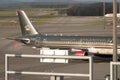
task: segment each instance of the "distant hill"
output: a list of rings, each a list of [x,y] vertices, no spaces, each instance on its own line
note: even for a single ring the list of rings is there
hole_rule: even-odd
[[[77,2],[74,0],[1,0],[0,3],[1,4],[8,4],[11,3],[9,4],[13,3],[26,2]]]
[[[34,1],[41,2],[71,2],[75,0],[36,0]]]
[[[0,1],[0,5],[3,4],[8,4],[15,3],[19,3],[21,1],[14,0],[8,1],[10,0],[2,0]]]
[[[61,8],[65,7],[65,8],[70,5],[72,4],[76,5],[77,2],[77,4],[80,3],[86,3],[84,4],[88,3],[86,4],[90,3],[94,3],[96,1],[97,2],[98,1],[102,1],[101,2],[106,0],[97,0],[97,1],[95,0],[1,0],[0,3],[0,9],[10,9],[15,8],[13,9],[24,8],[32,8],[30,7],[35,8],[44,8],[49,7],[50,8],[57,7],[55,8],[60,7]]]
[[[113,0],[75,0],[73,1],[85,2],[111,2]]]
[[[1,0],[0,3],[0,4],[4,4],[8,3],[6,4],[13,3],[26,2],[65,2],[70,3],[68,2],[72,3],[73,1],[73,3],[80,2],[86,2],[84,3],[89,2],[87,3],[94,2],[105,2],[103,1],[107,2],[111,2],[108,0]]]

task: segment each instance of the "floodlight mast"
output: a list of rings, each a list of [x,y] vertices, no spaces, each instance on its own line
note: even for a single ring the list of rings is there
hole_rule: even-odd
[[[116,0],[113,0],[113,62],[117,62],[117,26],[116,28],[117,24],[117,4]],[[117,66],[114,66],[114,74],[113,72],[114,76],[114,80],[117,80]]]

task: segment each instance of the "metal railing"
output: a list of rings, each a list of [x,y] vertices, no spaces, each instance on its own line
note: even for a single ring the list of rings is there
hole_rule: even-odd
[[[56,76],[68,76],[83,77],[89,77],[89,80],[93,80],[93,61],[92,57],[86,56],[52,56],[38,55],[26,55],[20,54],[22,55],[12,54],[6,54],[5,57],[5,80],[8,80],[8,74],[20,74],[35,75],[41,75]],[[54,58],[59,59],[81,59],[85,60],[83,59],[87,60],[85,59],[89,60],[89,73],[88,74],[84,74],[74,73],[75,74],[69,73],[61,73],[47,72],[35,72],[21,71],[14,71],[8,70],[9,68],[9,60],[8,62],[9,58],[8,60],[9,57],[18,58],[16,57],[20,58],[18,57],[25,58],[52,58],[56,59]]]
[[[114,80],[114,67],[115,65],[119,65],[120,67],[120,62],[110,62],[110,80]]]

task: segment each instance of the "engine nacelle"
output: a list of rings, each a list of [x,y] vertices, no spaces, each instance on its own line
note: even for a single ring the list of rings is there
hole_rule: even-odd
[[[72,49],[72,52],[74,52],[74,55],[84,56],[88,55],[88,50],[84,49]]]
[[[80,51],[76,51],[75,54],[76,55],[84,56],[85,55],[85,51],[83,50],[78,50]]]

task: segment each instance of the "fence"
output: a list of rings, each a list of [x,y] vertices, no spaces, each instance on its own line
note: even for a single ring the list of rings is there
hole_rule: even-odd
[[[34,75],[42,75],[55,76],[59,76],[59,77],[63,76],[67,76],[82,77],[89,77],[89,80],[93,80],[93,62],[92,57],[84,56],[52,56],[38,55],[26,55],[20,54],[22,55],[10,54],[6,54],[5,57],[5,80],[8,80],[8,74],[19,74]],[[9,68],[9,60],[8,62],[9,59],[8,58],[10,57],[13,58],[11,57],[15,58],[19,57],[24,58],[52,58],[56,59],[54,58],[59,59],[81,59],[85,60],[83,59],[87,60],[85,59],[89,60],[89,73],[87,74],[82,74],[74,73],[76,74],[68,73],[61,73],[47,72],[35,72],[21,71],[14,71],[8,70]]]
[[[114,65],[119,65],[120,67],[120,62],[110,62],[110,80],[114,80]]]

